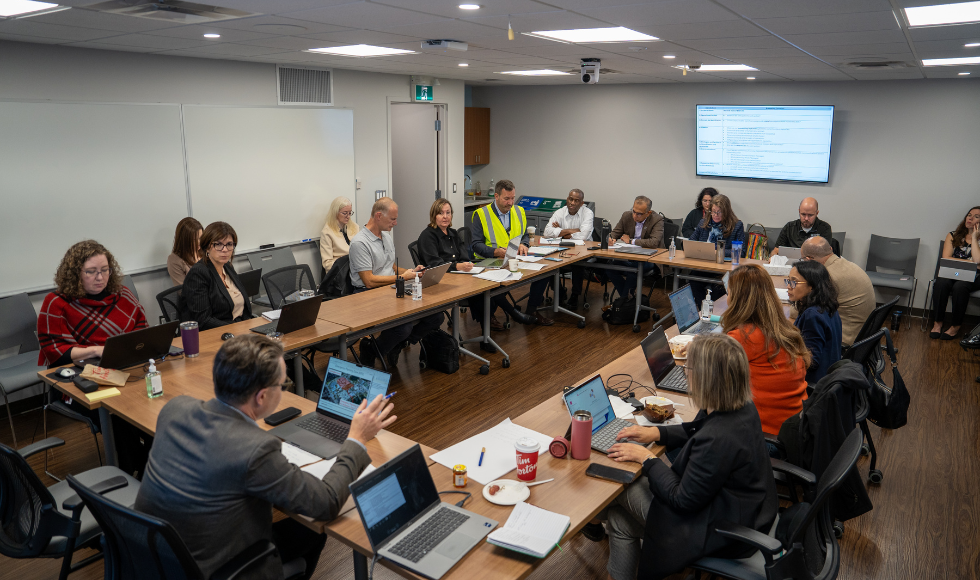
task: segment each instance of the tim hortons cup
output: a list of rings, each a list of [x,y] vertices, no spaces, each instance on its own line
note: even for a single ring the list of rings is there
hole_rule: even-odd
[[[520,481],[531,481],[535,479],[540,446],[538,441],[529,437],[522,437],[515,442],[517,465],[517,476]]]

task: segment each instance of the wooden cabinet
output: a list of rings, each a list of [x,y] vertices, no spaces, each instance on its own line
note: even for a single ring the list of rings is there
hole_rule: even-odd
[[[465,107],[464,139],[464,153],[465,165],[471,165],[488,164],[490,159],[490,108]]]

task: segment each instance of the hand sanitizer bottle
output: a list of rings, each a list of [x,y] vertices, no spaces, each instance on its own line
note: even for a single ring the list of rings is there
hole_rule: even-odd
[[[706,297],[702,303],[701,316],[702,321],[706,322],[710,321],[713,309],[713,302],[710,295],[710,288],[706,293]]]
[[[156,370],[154,359],[150,359],[149,369],[146,375],[147,394],[149,398],[156,398],[163,395],[162,377],[161,373]]]
[[[422,300],[422,291],[421,276],[417,271],[415,278],[413,286],[413,300],[418,301]]]
[[[676,252],[676,247],[675,238],[673,235],[671,238],[671,243],[669,247],[669,259],[672,260],[675,258]]]

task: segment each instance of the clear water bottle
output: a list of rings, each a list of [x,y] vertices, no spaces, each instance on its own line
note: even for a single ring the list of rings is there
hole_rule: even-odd
[[[421,276],[418,272],[416,274],[413,287],[413,300],[418,301],[422,300],[422,289]]]
[[[675,258],[676,252],[676,245],[675,241],[676,237],[672,236],[671,241],[671,243],[669,247],[669,259],[672,260]]]
[[[702,303],[701,314],[701,320],[706,322],[710,321],[711,316],[713,311],[713,301],[711,300],[710,289],[706,292],[706,296]]]

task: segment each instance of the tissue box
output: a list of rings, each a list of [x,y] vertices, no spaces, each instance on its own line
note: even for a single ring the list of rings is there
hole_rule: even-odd
[[[781,265],[762,264],[762,265],[770,276],[788,276],[793,267],[792,265]]]

